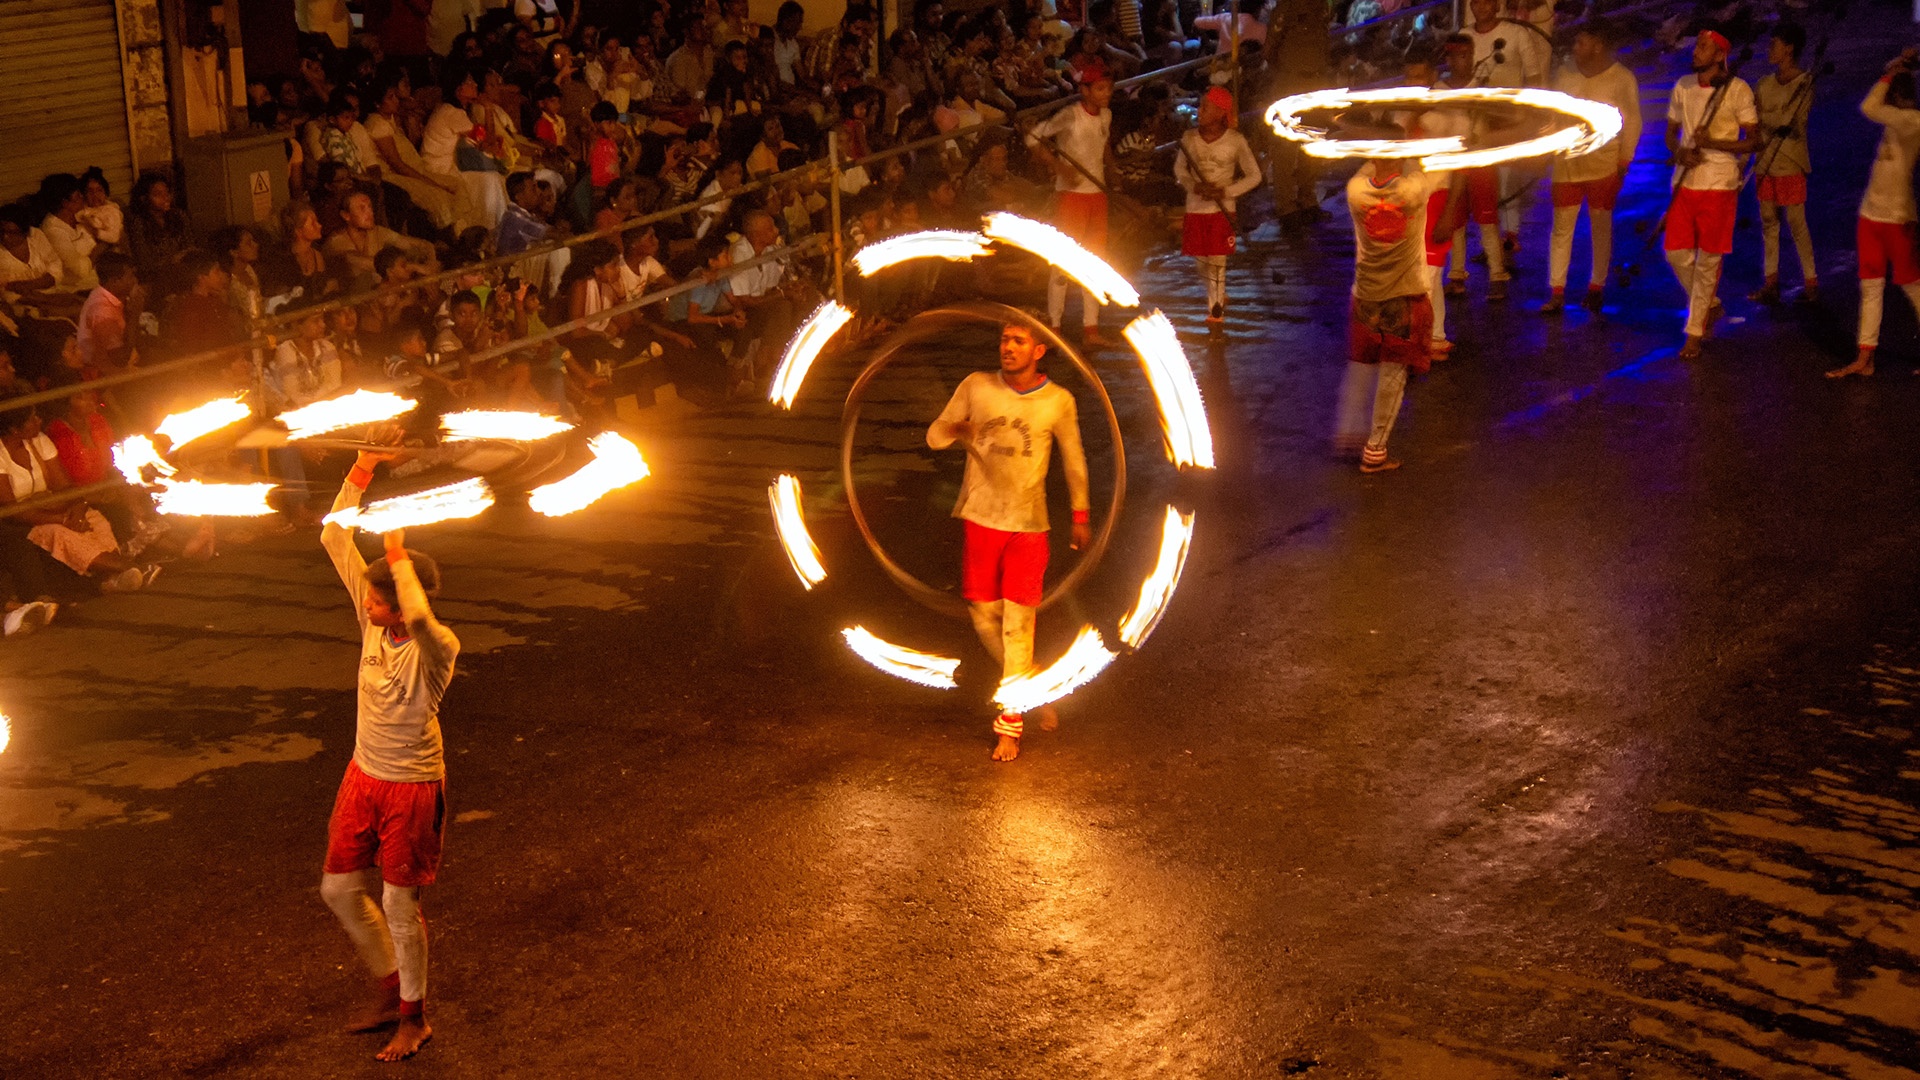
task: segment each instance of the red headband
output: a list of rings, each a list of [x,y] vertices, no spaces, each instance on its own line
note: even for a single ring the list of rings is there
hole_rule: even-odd
[[[1700,33],[1700,37],[1715,44],[1723,53],[1731,53],[1731,47],[1729,39],[1716,31],[1705,30]]]
[[[1203,96],[1204,100],[1224,110],[1230,114],[1234,113],[1234,103],[1232,93],[1223,87],[1216,86],[1208,89]]]

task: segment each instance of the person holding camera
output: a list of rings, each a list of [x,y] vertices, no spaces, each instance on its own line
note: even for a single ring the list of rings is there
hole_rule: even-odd
[[[1857,358],[1851,363],[1826,373],[1829,378],[1873,375],[1888,275],[1920,312],[1920,258],[1916,258],[1916,205],[1911,181],[1916,159],[1920,154],[1920,102],[1916,101],[1914,72],[1920,48],[1909,47],[1892,61],[1861,103],[1861,113],[1884,128],[1858,214],[1857,234],[1860,286],[1860,309]]]

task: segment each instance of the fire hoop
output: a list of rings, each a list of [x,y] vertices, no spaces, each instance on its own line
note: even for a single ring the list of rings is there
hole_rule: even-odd
[[[841,443],[841,472],[850,514],[873,556],[886,573],[911,597],[932,610],[957,618],[967,617],[967,603],[954,594],[927,585],[892,559],[873,533],[861,507],[853,471],[854,439],[867,386],[893,363],[900,350],[941,335],[957,324],[978,322],[999,326],[1014,323],[1025,325],[1052,350],[1066,357],[1085,379],[1101,404],[1114,443],[1114,485],[1107,511],[1088,548],[1070,572],[1045,593],[1039,606],[1042,611],[1072,593],[1104,557],[1115,525],[1123,510],[1126,484],[1125,456],[1122,430],[1108,392],[1095,369],[1049,327],[1027,313],[1002,303],[975,302],[950,305],[916,314],[887,340],[851,386],[843,409]]]
[[[1357,158],[1419,158],[1423,169],[1432,172],[1480,168],[1523,159],[1559,154],[1581,154],[1594,150],[1620,134],[1622,123],[1620,111],[1609,105],[1543,89],[1489,87],[1434,90],[1415,86],[1369,90],[1338,89],[1308,92],[1283,98],[1270,105],[1264,117],[1276,135],[1300,144],[1307,155],[1324,159]],[[1463,138],[1343,139],[1332,137],[1327,129],[1308,124],[1304,118],[1307,113],[1345,110],[1356,107],[1393,105],[1457,109],[1519,108],[1540,111],[1573,123],[1520,142],[1502,146],[1471,149]]]
[[[928,339],[957,321],[1027,324],[1083,374],[1103,404],[1116,449],[1116,480],[1108,511],[1084,558],[1042,599],[1042,608],[1071,593],[1102,560],[1123,506],[1126,478],[1122,432],[1104,383],[1088,362],[1044,325],[1016,309],[997,304],[965,302],[922,313],[934,319],[910,324],[890,338],[857,378],[842,409],[841,472],[852,516],[881,568],[916,601],[945,614],[964,614],[964,601],[921,583],[892,560],[876,541],[861,510],[851,471],[852,442],[866,389],[903,347]],[[1102,305],[1138,306],[1139,292],[1112,266],[1065,235],[1041,223],[1002,213],[987,216],[979,233],[943,230],[896,236],[862,249],[852,261],[867,276],[899,263],[927,258],[961,262],[992,255],[997,244],[1032,252],[1088,290]],[[1121,332],[1139,358],[1157,406],[1168,459],[1178,468],[1213,468],[1213,441],[1194,374],[1171,323],[1157,310],[1136,316]],[[1002,682],[995,701],[1006,711],[1023,711],[1058,699],[1088,682],[1120,655],[1093,625],[1084,625],[1065,654],[1048,667]],[[1167,506],[1157,562],[1140,585],[1138,599],[1116,626],[1117,643],[1128,650],[1139,650],[1163,616],[1183,570],[1193,534],[1194,515]],[[788,346],[770,387],[769,400],[791,411],[815,362],[855,314],[838,302],[827,301],[803,323]],[[806,525],[798,478],[782,473],[769,487],[769,501],[778,537],[804,589],[825,582],[830,570]],[[880,639],[858,624],[841,631],[849,648],[877,669],[916,684],[941,689],[954,689],[958,659],[917,651]]]

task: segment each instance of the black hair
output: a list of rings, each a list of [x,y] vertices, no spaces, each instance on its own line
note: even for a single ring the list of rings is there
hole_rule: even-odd
[[[621,250],[612,241],[605,239],[594,239],[582,243],[575,250],[572,261],[579,264],[589,272],[621,258]]]
[[[411,549],[406,549],[406,555],[412,564],[415,575],[424,592],[430,597],[437,594],[441,585],[441,576],[437,561],[427,554]],[[383,558],[369,564],[365,573],[366,584],[380,593],[390,606],[398,607],[398,600],[391,565]]]
[[[1780,22],[1771,30],[1770,36],[1788,45],[1796,61],[1801,57],[1807,38],[1805,28],[1793,22]]]
[[[534,179],[534,173],[527,171],[514,172],[506,178],[505,185],[506,193],[510,199],[517,202],[520,194],[524,187]]]
[[[1920,98],[1916,98],[1915,74],[1910,70],[1900,70],[1889,77],[1886,98],[1891,102],[1897,103],[1899,107],[1912,108],[1920,107]]]
[[[560,98],[562,94],[556,83],[550,80],[544,80],[536,85],[532,93],[532,100],[538,102],[553,98]]]
[[[130,256],[118,251],[108,251],[101,254],[95,261],[96,275],[102,283],[118,280],[122,274],[136,272],[136,264]]]
[[[111,195],[111,187],[102,168],[98,166],[91,166],[79,176],[83,188],[90,182],[98,182],[106,194]]]
[[[35,409],[30,406],[0,411],[0,434],[10,433],[22,427],[32,420],[37,414]]]
[[[589,120],[595,123],[600,123],[610,121],[617,121],[619,117],[619,112],[616,106],[611,102],[603,100],[594,104],[589,113]]]
[[[201,248],[192,248],[182,253],[178,258],[176,264],[182,278],[190,284],[197,284],[208,272],[223,265],[221,259],[213,253]]]
[[[408,257],[407,253],[397,245],[390,244],[376,253],[373,261],[375,274],[380,279],[384,281],[395,263]]]
[[[775,21],[776,23],[785,19],[794,14],[805,15],[805,8],[795,0],[784,0],[777,11]]]
[[[463,289],[453,294],[448,301],[449,312],[456,307],[463,306],[481,307],[481,302],[477,293],[470,289]]]
[[[710,231],[708,235],[699,240],[694,248],[693,255],[696,265],[703,267],[707,267],[717,255],[730,249],[730,245],[726,238]]]
[[[1619,30],[1614,24],[1602,17],[1596,17],[1579,27],[1576,32],[1576,37],[1582,35],[1590,36],[1601,42],[1610,49],[1617,47],[1619,40]]]
[[[81,191],[81,181],[71,174],[63,173],[48,174],[42,181],[37,197],[44,211],[50,214],[69,198]]]
[[[327,104],[326,115],[330,118],[336,117],[344,113],[352,113],[357,117],[359,113],[358,104],[347,90],[336,90],[331,96]]]
[[[799,168],[807,164],[809,159],[805,151],[797,149],[787,149],[779,152],[777,159],[777,167],[779,171],[784,172]]]
[[[689,126],[685,133],[685,139],[690,143],[704,141],[711,138],[714,132],[714,125],[710,122],[703,121]]]

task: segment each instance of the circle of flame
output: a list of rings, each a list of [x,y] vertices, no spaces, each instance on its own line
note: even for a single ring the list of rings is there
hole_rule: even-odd
[[[1557,154],[1576,155],[1594,151],[1619,135],[1623,124],[1618,108],[1560,92],[1534,88],[1483,87],[1439,90],[1416,87],[1397,87],[1369,90],[1334,89],[1308,92],[1281,98],[1268,107],[1264,118],[1276,135],[1302,145],[1303,152],[1316,158],[1419,158],[1425,171],[1446,171],[1485,167],[1512,161]],[[1302,118],[1307,112],[1367,105],[1400,105],[1436,107],[1515,105],[1548,111],[1574,120],[1573,124],[1521,142],[1497,147],[1470,150],[1461,137],[1346,140],[1331,138],[1325,130],[1307,125]]]

